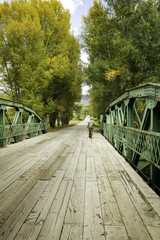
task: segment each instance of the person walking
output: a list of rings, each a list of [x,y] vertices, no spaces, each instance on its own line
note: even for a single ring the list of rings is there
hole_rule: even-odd
[[[87,127],[89,130],[89,137],[92,138],[94,126],[94,122],[92,117],[90,117],[90,121],[88,123]]]

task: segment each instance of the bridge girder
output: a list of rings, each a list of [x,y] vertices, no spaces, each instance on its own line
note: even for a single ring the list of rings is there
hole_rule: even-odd
[[[47,132],[48,124],[43,122],[42,118],[32,109],[20,103],[0,98],[0,147],[3,147],[12,142],[18,142],[24,140],[24,139],[33,137],[41,134]],[[28,117],[25,117],[25,123],[23,117],[23,113],[28,113]],[[12,112],[12,118],[10,115],[11,109],[15,109]]]
[[[126,90],[122,95],[109,104],[108,108],[106,110],[106,123],[102,123],[102,128],[104,135],[115,147],[119,151],[133,164],[140,170],[142,170],[147,173],[150,179],[160,188],[160,116],[160,84],[152,84],[151,83],[135,88]],[[144,107],[143,113],[138,110],[139,106],[137,106],[143,102],[142,106]]]

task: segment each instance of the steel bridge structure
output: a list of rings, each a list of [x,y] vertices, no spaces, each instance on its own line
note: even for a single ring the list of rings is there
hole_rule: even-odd
[[[112,102],[111,102],[106,110],[106,115],[102,124],[102,130],[103,134],[108,141],[111,142],[115,149],[122,153],[138,171],[142,171],[153,183],[160,188],[160,84],[154,84],[150,83],[139,87],[126,90],[122,95]]]
[[[48,125],[47,122],[43,122],[42,118],[33,110],[30,108],[22,104],[13,101],[0,98],[0,147],[4,147],[8,144],[18,142],[23,140],[27,138],[31,138],[33,137],[47,132]]]

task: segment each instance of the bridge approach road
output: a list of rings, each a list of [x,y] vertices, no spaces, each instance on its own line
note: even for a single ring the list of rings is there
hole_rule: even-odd
[[[5,148],[0,148],[0,239],[17,240],[27,239],[32,240],[85,240],[89,239],[102,240],[117,240],[121,239],[142,240],[160,240],[160,199],[122,157],[101,134],[95,131],[91,140],[88,136],[87,122],[85,121],[78,125],[55,132],[52,132],[11,145]]]

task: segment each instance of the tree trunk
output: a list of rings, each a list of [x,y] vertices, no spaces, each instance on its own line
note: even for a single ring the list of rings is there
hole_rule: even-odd
[[[53,128],[55,128],[56,119],[57,117],[57,113],[53,113],[55,114],[51,114],[50,117],[50,126]]]
[[[58,115],[57,120],[57,125],[60,126],[60,117]]]
[[[50,126],[53,128],[55,128],[55,124],[56,120],[57,119],[54,118],[50,119]]]

